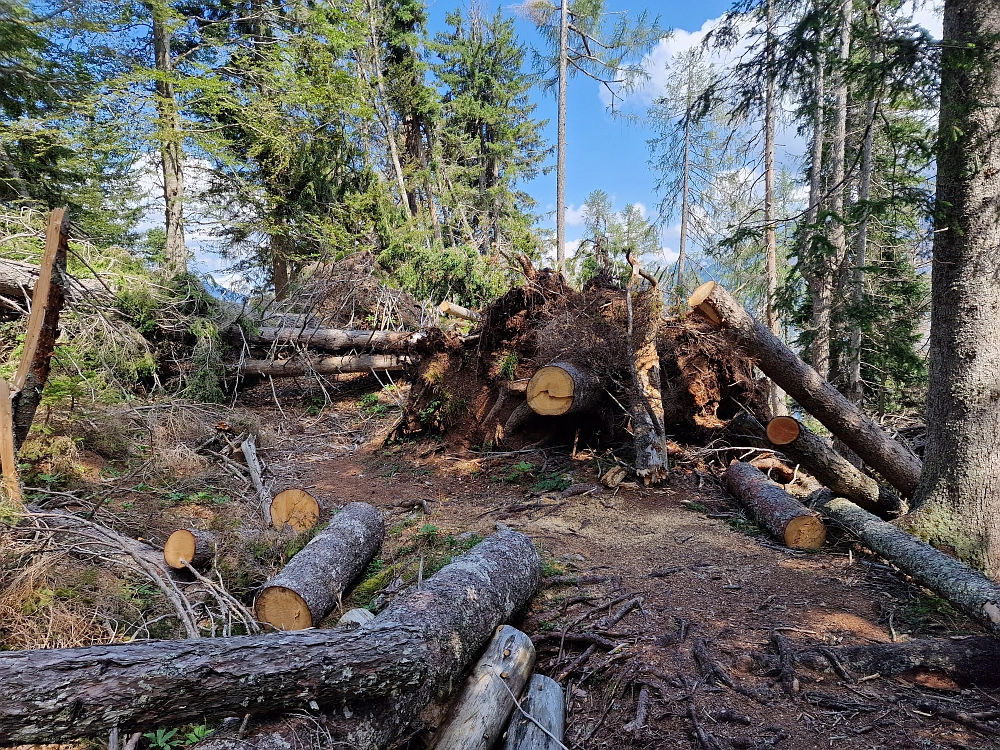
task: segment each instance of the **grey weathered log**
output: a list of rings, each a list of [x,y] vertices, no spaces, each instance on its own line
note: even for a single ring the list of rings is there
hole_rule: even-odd
[[[427,336],[426,331],[392,331],[384,330],[372,331],[345,329],[315,328],[285,328],[263,327],[256,335],[249,337],[252,343],[292,343],[323,350],[333,351],[352,348],[364,349],[393,350],[405,350],[414,346]]]
[[[521,709],[531,717],[534,721],[526,717],[519,711],[514,712],[508,727],[503,750],[560,750],[559,743],[563,740],[565,707],[562,687],[552,679],[544,675],[534,674],[531,679],[520,701]],[[548,733],[542,730],[540,724]]]
[[[981,623],[994,635],[1000,635],[1000,586],[973,569],[891,524],[881,520],[848,500],[837,497],[826,489],[811,495],[812,505],[831,520],[856,535],[869,549],[895,565],[902,571],[964,613]]]
[[[0,258],[0,296],[8,297],[21,308],[26,310],[39,275],[39,268],[35,265],[13,260]],[[85,301],[108,305],[113,301],[113,295],[109,290],[110,282],[107,286],[97,279],[80,279],[67,275],[64,291],[68,302],[75,304]]]
[[[771,533],[789,547],[800,549],[819,549],[825,540],[826,531],[817,513],[807,508],[797,499],[786,492],[758,469],[747,463],[734,461],[726,470],[726,483],[733,495],[754,514]]]
[[[382,513],[367,503],[355,502],[349,504],[336,514],[328,526],[317,534],[304,548],[294,555],[281,571],[263,586],[255,601],[255,612],[258,619],[285,631],[317,626],[340,603],[342,594],[367,567],[381,547],[385,531]]]
[[[435,734],[430,746],[430,750],[490,750],[498,741],[532,672],[535,661],[535,650],[531,639],[522,632],[508,625],[502,625],[498,630],[483,655],[475,665],[462,690],[455,700],[447,717]]]
[[[755,359],[760,369],[833,433],[856,452],[860,458],[879,473],[906,498],[912,497],[919,481],[921,462],[907,447],[895,440],[785,345],[765,326],[753,318],[735,298],[715,282],[709,282],[695,291],[688,302],[724,330],[731,340]]]
[[[404,370],[417,360],[408,355],[380,354],[370,355],[339,356],[308,359],[297,358],[281,360],[248,360],[239,365],[238,369],[242,374],[278,377],[296,377],[313,373],[321,375],[327,375],[375,371],[393,371]]]
[[[288,735],[283,726],[299,721],[303,738],[315,731],[319,719],[353,748],[383,748],[401,737],[434,698],[448,694],[458,678],[502,621],[526,604],[540,582],[541,560],[532,542],[520,533],[505,530],[488,538],[425,581],[419,589],[399,598],[372,622],[356,630],[337,629],[198,640],[149,642],[71,649],[0,652],[0,745],[60,742],[106,735],[115,725],[124,732],[215,720],[227,717],[309,710],[310,703],[338,708],[320,717],[279,719],[260,734],[226,740],[225,730],[199,744],[199,748],[268,748],[268,737]]]
[[[629,410],[635,455],[635,472],[646,486],[659,483],[667,477],[669,468],[669,454],[666,443],[665,422],[661,385],[660,361],[656,341],[662,318],[663,299],[656,281],[642,270],[637,259],[629,256],[632,273],[626,292],[631,383],[629,390]],[[634,293],[644,277],[650,284],[650,288]]]
[[[272,526],[271,508],[272,496],[263,483],[263,467],[256,450],[255,436],[249,435],[240,445],[251,477],[251,481],[257,494],[258,506],[264,522],[268,526]]]

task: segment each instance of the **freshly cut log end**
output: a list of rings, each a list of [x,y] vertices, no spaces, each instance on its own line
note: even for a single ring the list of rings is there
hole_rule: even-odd
[[[783,446],[794,442],[801,435],[801,425],[794,417],[788,416],[778,416],[771,419],[767,425],[766,432],[768,440],[775,445]]]
[[[790,548],[797,549],[812,550],[821,548],[826,540],[827,530],[821,519],[813,515],[803,515],[790,520],[785,527],[783,536],[785,545]]]
[[[276,495],[271,502],[270,513],[274,527],[280,529],[287,525],[291,527],[297,533],[301,533],[314,527],[320,519],[320,506],[316,498],[304,490],[296,488],[284,490]]]
[[[535,413],[545,416],[557,416],[584,410],[595,402],[598,392],[598,384],[596,378],[584,370],[568,362],[553,362],[539,369],[528,382],[526,393],[526,402]]]
[[[765,528],[789,547],[795,549],[817,549],[825,543],[826,530],[819,515],[805,506],[775,483],[770,480],[759,470],[750,464],[734,461],[726,472],[726,484],[735,497],[756,516]]]
[[[174,532],[170,535],[165,543],[163,552],[164,560],[172,569],[185,569],[185,562],[194,567],[199,567],[210,561],[215,553],[217,540],[215,535],[209,532],[187,529],[182,529]]]
[[[703,314],[712,322],[717,325],[722,324],[722,319],[714,307],[707,300],[718,284],[714,281],[708,281],[697,288],[689,298],[689,305]]]
[[[287,631],[304,629],[313,627],[313,616],[305,600],[297,593],[291,589],[281,586],[270,585],[261,592],[255,603],[255,614],[258,620],[272,625],[278,629]]]

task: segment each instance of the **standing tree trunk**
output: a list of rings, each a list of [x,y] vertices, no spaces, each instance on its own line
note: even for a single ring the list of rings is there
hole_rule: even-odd
[[[997,578],[1000,574],[1000,412],[1000,252],[1000,117],[1000,6],[993,0],[949,0],[945,3],[935,228],[933,254],[929,390],[926,420],[928,427],[924,466],[913,513],[903,519],[907,528],[923,539]]]
[[[682,170],[681,222],[677,266],[676,283],[674,293],[674,301],[679,306],[686,295],[684,289],[684,276],[686,257],[686,244],[688,229],[688,216],[690,204],[690,151],[691,131],[690,112],[684,117],[684,144]],[[689,66],[686,96],[686,103],[689,111],[692,104],[693,78],[693,71]]]
[[[566,121],[568,42],[569,16],[569,0],[561,0],[560,11],[560,34],[558,72],[557,150],[557,201],[556,212],[557,234],[556,240],[557,270],[562,274],[565,270],[565,191]]]
[[[182,133],[173,84],[173,68],[171,56],[171,41],[172,35],[168,9],[154,0],[151,5],[154,58],[156,73],[156,99],[165,207],[165,228],[166,234],[165,267],[169,274],[186,274],[188,257],[184,237],[183,202],[184,198]]]

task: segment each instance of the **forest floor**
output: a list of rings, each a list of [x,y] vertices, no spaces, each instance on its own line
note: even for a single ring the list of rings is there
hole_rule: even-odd
[[[518,453],[486,452],[435,439],[383,446],[384,435],[398,414],[398,393],[378,391],[366,396],[364,381],[331,390],[332,404],[310,406],[291,390],[249,392],[238,406],[270,437],[261,440],[274,491],[297,485],[315,494],[327,512],[354,500],[369,501],[387,514],[388,537],[382,552],[343,606],[376,606],[419,574],[426,576],[502,524],[531,536],[543,554],[547,581],[515,624],[533,637],[539,650],[536,670],[556,677],[568,668],[568,748],[645,748],[726,747],[829,748],[996,748],[999,740],[919,709],[922,701],[980,714],[1000,709],[1000,691],[988,686],[960,685],[935,674],[913,674],[887,679],[870,674],[851,684],[830,673],[799,672],[801,692],[789,698],[774,677],[762,676],[752,655],[768,653],[770,633],[777,630],[798,646],[882,643],[931,636],[962,637],[982,630],[835,532],[821,553],[794,552],[771,542],[738,508],[713,473],[680,465],[662,487],[603,489],[598,478],[613,462],[613,452],[577,445]],[[206,489],[189,480],[165,509],[168,486],[134,485],[120,495],[104,510],[155,544],[183,523],[228,530],[251,520],[254,511],[226,498],[224,478]],[[219,568],[230,589],[245,594],[282,563],[257,552],[258,568],[250,574]],[[693,652],[702,645],[742,693],[707,679]],[[565,632],[587,633],[611,641],[574,666],[587,644],[562,639]],[[643,682],[649,684],[651,703],[645,728],[630,732]],[[63,639],[17,643],[0,627],[1,648],[70,645]],[[19,606],[22,621],[32,613],[13,601],[10,585],[0,589],[0,609]],[[587,494],[561,497],[567,486],[590,484]],[[104,459],[84,449],[96,477]],[[626,604],[634,604],[616,624],[608,622]],[[270,541],[289,552],[289,540]],[[80,643],[108,638],[97,633]]]

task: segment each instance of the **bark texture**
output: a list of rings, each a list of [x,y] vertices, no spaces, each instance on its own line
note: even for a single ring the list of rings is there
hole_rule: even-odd
[[[531,679],[521,700],[521,709],[536,720],[538,724],[525,717],[520,711],[515,711],[509,725],[503,748],[505,750],[558,750],[563,737],[565,708],[562,687],[552,679],[544,675],[534,674]],[[550,734],[542,731],[539,724]]]
[[[935,229],[933,252],[930,359],[925,466],[913,513],[907,518],[907,529],[937,547],[1000,579],[1000,404],[1000,164],[1000,5],[992,0],[948,0],[945,5]]]
[[[29,301],[39,277],[39,268],[35,265],[7,259],[0,259],[0,295],[10,298],[14,302],[23,310],[27,310]],[[68,302],[79,302],[87,299],[109,305],[112,300],[108,290],[97,279],[77,279],[66,274],[63,278],[65,279],[64,292]]]
[[[895,440],[779,340],[764,326],[754,319],[732,295],[713,282],[707,282],[692,295],[690,302],[710,319],[722,326],[735,343],[756,359],[760,369],[854,451],[870,466],[877,471],[906,498],[912,497],[920,477],[921,462],[908,448]]]
[[[385,531],[383,515],[368,503],[356,502],[349,504],[334,516],[333,520],[287,563],[284,569],[263,586],[255,601],[255,611],[258,619],[284,630],[296,630],[315,626],[338,605],[344,591],[366,568],[381,546]]]
[[[660,363],[656,342],[663,305],[662,297],[655,281],[640,269],[637,259],[629,258],[633,269],[627,292],[629,349],[631,356],[631,381],[629,407],[635,452],[635,471],[645,485],[657,484],[667,477],[669,469],[664,422],[665,418],[662,397]],[[650,288],[633,295],[643,277],[650,283]]]
[[[248,360],[239,367],[242,374],[278,377],[295,377],[313,373],[321,375],[375,371],[395,371],[405,369],[415,361],[410,356],[385,354],[376,355],[339,356],[308,360],[301,359],[273,360]]]
[[[726,471],[727,486],[737,499],[753,513],[770,532],[789,547],[800,549],[817,549],[825,542],[826,531],[817,513],[809,509],[771,480],[757,468],[747,463],[733,462]]]
[[[343,329],[309,328],[282,328],[264,327],[256,336],[250,337],[253,343],[293,343],[324,350],[334,351],[351,348],[389,350],[404,350],[413,346],[427,336],[425,332],[390,331],[384,330],[370,331]]]
[[[980,622],[994,635],[1000,635],[1000,587],[963,563],[943,553],[893,525],[879,519],[844,498],[838,498],[828,491],[821,491],[814,494],[813,506],[831,520],[855,534],[867,547],[896,566],[919,583],[945,599],[956,608]]]

